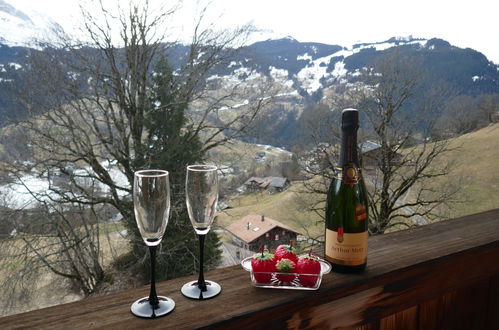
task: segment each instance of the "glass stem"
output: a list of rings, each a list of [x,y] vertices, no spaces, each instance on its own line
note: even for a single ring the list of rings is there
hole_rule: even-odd
[[[149,303],[154,307],[158,306],[159,302],[156,291],[155,278],[155,267],[156,247],[158,246],[149,246],[150,257],[151,261],[151,283],[149,299]]]
[[[200,271],[199,269],[198,288],[203,292],[207,291],[206,284],[204,277],[203,267],[204,261],[204,246],[205,236],[207,235],[198,235],[199,239],[200,250],[199,265]]]

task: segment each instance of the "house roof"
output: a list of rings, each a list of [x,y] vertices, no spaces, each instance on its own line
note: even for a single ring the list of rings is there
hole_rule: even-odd
[[[283,188],[288,180],[286,178],[282,177],[273,177],[269,185],[269,187]]]
[[[245,242],[250,243],[256,239],[260,237],[266,233],[277,227],[299,234],[299,233],[290,227],[276,220],[256,214],[250,214],[231,224],[225,228],[228,231]]]
[[[361,144],[361,151],[362,153],[366,153],[380,148],[382,146],[372,141],[366,141]]]
[[[266,188],[270,183],[272,181],[272,177],[251,177],[243,184],[246,185],[258,185],[262,188]]]

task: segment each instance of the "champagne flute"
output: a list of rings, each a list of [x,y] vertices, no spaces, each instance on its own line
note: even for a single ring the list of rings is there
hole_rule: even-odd
[[[205,236],[209,231],[214,218],[218,199],[218,184],[217,167],[210,165],[191,165],[187,166],[186,187],[186,202],[190,220],[199,239],[200,251],[199,267],[200,269],[198,280],[189,282],[183,285],[181,291],[184,296],[193,299],[202,300],[212,298],[216,296],[221,292],[221,288],[218,283],[204,279],[203,265]]]
[[[151,263],[151,284],[149,297],[140,298],[132,304],[131,311],[134,315],[144,318],[154,318],[166,315],[175,309],[175,302],[170,298],[162,296],[157,296],[155,285],[155,262],[156,248],[160,243],[164,234],[168,221],[170,206],[170,198],[169,175],[168,171],[160,170],[142,170],[134,173],[134,180],[133,195],[135,218],[141,235],[145,243],[149,248]]]

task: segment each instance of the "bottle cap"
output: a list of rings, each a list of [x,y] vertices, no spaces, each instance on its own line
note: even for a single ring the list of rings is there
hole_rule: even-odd
[[[342,112],[342,123],[341,125],[342,129],[358,129],[359,125],[358,114],[358,110],[351,108],[347,108],[349,109],[344,109]]]

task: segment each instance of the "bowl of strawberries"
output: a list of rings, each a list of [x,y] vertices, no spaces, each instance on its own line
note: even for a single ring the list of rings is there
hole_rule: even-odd
[[[291,241],[289,245],[285,244],[278,246],[273,254],[262,249],[261,252],[256,254],[241,261],[242,268],[250,272],[252,284],[257,287],[269,288],[288,289],[317,290],[320,286],[322,275],[329,273],[331,269],[330,264],[320,258],[309,253],[300,255],[297,250],[293,246]]]

